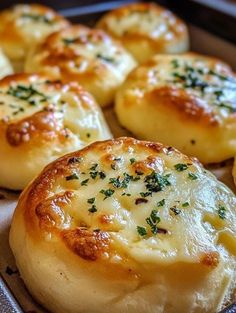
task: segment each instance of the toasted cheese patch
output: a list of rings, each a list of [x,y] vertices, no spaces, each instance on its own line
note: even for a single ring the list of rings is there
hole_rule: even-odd
[[[139,138],[159,141],[176,147],[183,152],[191,156],[195,156],[205,163],[219,162],[235,155],[236,145],[235,137],[236,123],[236,77],[228,65],[216,59],[192,53],[170,56],[164,55],[155,56],[152,60],[134,70],[129,76],[117,93],[115,109],[120,123]]]
[[[149,59],[154,55],[158,53],[181,53],[187,51],[189,46],[188,32],[186,26],[183,21],[178,18],[173,13],[162,7],[153,3],[133,3],[114,10],[104,15],[97,23],[97,27],[103,29],[111,35],[120,40],[131,54],[132,54],[139,63],[143,63]]]
[[[42,72],[65,81],[78,81],[87,90],[92,93],[100,105],[104,106],[109,104],[113,101],[115,92],[119,86],[124,80],[128,73],[133,69],[136,64],[130,54],[117,42],[102,31],[93,29],[80,25],[76,25],[51,35],[40,45],[30,53],[25,66],[26,72]]]
[[[0,40],[1,46],[6,54],[11,60],[16,71],[22,71],[25,57],[31,47],[39,42],[52,32],[57,31],[68,26],[69,22],[50,8],[37,4],[19,4],[0,12],[0,18],[1,22],[0,29]]]
[[[226,186],[221,183],[195,159],[186,157],[176,150],[158,143],[146,142],[124,137],[118,139],[94,143],[80,151],[69,154],[50,164],[30,186],[22,194],[15,212],[10,234],[10,243],[22,277],[33,296],[51,311],[66,312],[110,312],[111,302],[113,312],[124,312],[128,306],[130,312],[162,312],[166,313],[181,312],[215,312],[220,308],[225,297],[230,295],[230,289],[235,279],[236,233],[235,196]],[[19,240],[25,238],[24,244]]]
[[[64,154],[81,148],[94,141],[110,138],[111,135],[104,119],[101,111],[91,95],[86,92],[76,83],[63,84],[59,81],[52,81],[42,76],[26,74],[16,74],[5,78],[0,81],[0,170],[0,186],[12,189],[23,189],[30,180],[43,169],[44,166],[58,157]]]

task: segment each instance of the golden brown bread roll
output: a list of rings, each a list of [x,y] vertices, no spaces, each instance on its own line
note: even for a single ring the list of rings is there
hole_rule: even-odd
[[[120,40],[127,49],[140,64],[150,59],[154,55],[158,53],[179,53],[186,52],[189,47],[188,31],[185,23],[168,10],[160,6],[153,3],[133,3],[121,7],[106,14],[97,22],[97,27],[102,29],[114,37]]]
[[[15,71],[19,72],[23,70],[24,61],[29,49],[48,35],[53,32],[69,26],[69,22],[50,8],[39,4],[19,4],[0,12],[0,45],[13,64]]]
[[[168,145],[174,146],[188,155],[197,157],[204,163],[218,162],[235,156],[236,148],[236,76],[228,65],[217,59],[197,54],[189,53],[181,55],[158,55],[145,64],[135,69],[128,77],[117,93],[115,109],[120,123],[139,138],[161,142]]]
[[[99,106],[96,103],[91,95],[84,91],[82,87],[75,83],[64,84],[59,81],[51,81],[42,76],[27,74],[16,74],[0,80],[0,186],[12,189],[23,189],[35,175],[39,173],[45,165],[66,153],[79,149],[92,142],[98,140],[106,139],[111,137],[110,133]]]
[[[87,90],[93,94],[98,103],[102,106],[108,105],[113,101],[115,92],[119,86],[124,80],[128,73],[134,68],[136,64],[131,55],[116,41],[101,30],[91,29],[82,25],[76,25],[59,32],[53,34],[47,37],[43,43],[31,51],[26,62],[25,69],[28,72],[42,72],[55,78],[59,78],[65,81],[77,81]]]
[[[10,233],[10,244],[23,280],[35,299],[52,312],[61,313],[138,313],[190,313],[213,313],[220,309],[224,300],[228,300],[235,280],[236,234],[236,199],[233,193],[210,173],[204,169],[196,159],[186,157],[175,149],[156,143],[140,141],[130,138],[120,138],[115,140],[97,142],[79,151],[67,155],[48,165],[35,181],[30,184],[21,196],[14,215]]]

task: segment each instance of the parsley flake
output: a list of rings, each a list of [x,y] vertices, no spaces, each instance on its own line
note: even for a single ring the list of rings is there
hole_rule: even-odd
[[[95,197],[91,198],[90,197],[87,201],[87,203],[93,204],[95,201]]]
[[[226,210],[224,206],[220,205],[218,209],[218,214],[219,218],[224,219],[226,218]]]
[[[132,165],[135,161],[136,162],[135,158],[131,158],[130,161],[130,162]]]
[[[142,237],[147,235],[147,231],[145,227],[139,226],[137,226],[137,231],[140,236],[142,236]]]
[[[157,203],[157,207],[160,207],[165,205],[165,199],[163,199]]]
[[[89,180],[90,179],[86,179],[81,182],[81,186],[87,186],[87,184]]]
[[[176,170],[176,171],[180,172],[185,170],[189,167],[188,166],[187,164],[177,163],[179,164],[175,164],[174,166]]]
[[[112,196],[114,192],[114,190],[113,189],[109,189],[105,190],[103,188],[100,192],[101,194],[105,195],[104,199],[102,200],[106,200],[107,198]]]
[[[78,180],[79,178],[78,174],[74,173],[68,176],[66,176],[66,180],[68,181],[72,180],[76,180],[74,179]]]
[[[158,214],[158,211],[156,210],[152,210],[151,215],[150,213],[150,217],[146,218],[146,221],[149,226],[150,226],[151,230],[151,231],[153,234],[157,234],[158,233],[158,229],[157,224],[160,223],[161,220]]]
[[[198,178],[197,175],[193,174],[195,173],[189,172],[188,174],[188,178],[192,180],[196,180]]]
[[[181,210],[177,208],[175,207],[177,206],[174,206],[169,209],[176,215],[179,215],[181,212]]]
[[[91,205],[93,206],[87,210],[91,213],[93,213],[97,212],[97,209],[95,205]]]

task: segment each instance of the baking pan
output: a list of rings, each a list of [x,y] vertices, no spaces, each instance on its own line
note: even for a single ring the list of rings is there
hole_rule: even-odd
[[[227,61],[236,69],[236,45],[232,44],[236,42],[236,31],[235,33],[236,21],[233,11],[227,12],[218,6],[209,5],[207,2],[214,2],[214,0],[203,1],[199,0],[194,1],[188,0],[179,1],[169,0],[158,1],[159,2],[181,15],[187,22],[193,22],[195,26],[189,25],[190,33],[192,40],[192,49],[196,51],[221,57]],[[47,312],[35,303],[25,288],[21,280],[14,264],[14,260],[8,244],[8,235],[10,222],[14,209],[18,195],[10,193],[6,193],[6,199],[1,200],[1,190],[0,193],[0,313],[40,313]],[[62,1],[48,1],[40,1],[40,3],[51,6],[58,10],[60,14],[62,14],[73,22],[84,23],[88,25],[93,25],[96,19],[105,12],[127,3],[136,2],[131,0],[119,1],[108,1],[96,3],[96,1],[81,1],[79,6],[78,1],[74,0]],[[116,126],[117,123],[112,116],[112,112],[108,110],[105,114],[111,129],[113,133],[118,136],[125,135],[124,130]],[[225,309],[220,313],[236,313],[236,306],[234,304]],[[0,8],[6,7],[16,1],[1,1]],[[219,23],[213,27],[209,26],[217,15]],[[219,31],[219,26],[222,21],[228,25],[224,30]],[[234,23],[234,27],[228,33],[228,27]],[[218,36],[213,35],[203,28],[210,30]],[[190,11],[190,4],[193,4]],[[231,43],[225,40],[230,39]],[[202,29],[196,26],[202,26]],[[18,1],[19,3],[25,1]],[[202,15],[201,18],[198,14]]]

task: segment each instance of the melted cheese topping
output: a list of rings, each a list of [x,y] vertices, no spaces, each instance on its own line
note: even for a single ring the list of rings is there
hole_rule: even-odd
[[[212,61],[208,58],[190,54],[187,56],[165,56],[156,57],[155,60],[156,64],[148,69],[146,74],[147,79],[146,84],[148,85],[142,86],[143,82],[139,82],[138,89],[141,84],[140,92],[147,93],[159,88],[166,87],[180,89],[184,89],[188,95],[199,99],[205,110],[214,112],[221,119],[228,116],[232,113],[236,112],[236,77],[234,73],[230,71],[229,66],[223,63]]]
[[[48,166],[40,176],[26,189],[17,206],[11,233],[11,242],[23,279],[29,284],[37,298],[37,289],[40,285],[29,273],[24,264],[24,257],[28,260],[29,254],[26,248],[18,255],[17,229],[22,229],[31,253],[32,266],[30,270],[36,275],[38,270],[38,250],[47,255],[46,259],[55,263],[58,272],[58,264],[72,285],[77,279],[84,284],[75,300],[72,294],[79,289],[70,289],[70,301],[57,298],[62,308],[60,312],[73,312],[78,304],[77,312],[91,311],[95,309],[84,289],[94,293],[98,312],[109,312],[111,301],[115,312],[123,312],[128,302],[131,312],[141,312],[147,306],[149,312],[176,312],[167,308],[172,307],[179,312],[190,312],[216,312],[228,290],[230,279],[235,276],[236,236],[236,228],[235,211],[236,199],[232,192],[207,171],[194,159],[190,159],[173,149],[157,144],[137,141],[131,138],[122,138],[115,140],[95,143],[80,151],[67,155]],[[40,265],[40,275],[47,275],[50,267],[53,272],[47,280],[47,284],[55,283],[57,275],[52,266]],[[53,302],[54,294],[49,291],[42,302],[48,307],[55,310],[56,306]],[[173,291],[178,294],[180,285],[184,301],[176,301]],[[149,299],[153,292],[157,300]],[[137,300],[142,294],[142,304]],[[65,265],[70,270],[63,271]],[[217,288],[210,287],[213,282]],[[178,278],[181,271],[182,279]]]
[[[26,71],[38,71],[45,72],[68,81],[73,80],[77,80],[96,97],[99,103],[103,104],[109,104],[112,100],[116,89],[123,81],[128,73],[136,65],[131,56],[127,53],[121,45],[112,39],[102,31],[90,29],[81,25],[68,28],[61,32],[56,33],[48,37],[46,41],[39,46],[29,57],[25,67]]]
[[[188,36],[185,24],[173,14],[169,11],[162,7],[152,3],[134,3],[114,10],[104,15],[98,23],[96,27],[103,29],[113,36],[114,36],[120,39],[128,50],[132,53],[139,62],[142,63],[156,53],[178,53],[186,51],[188,48]],[[140,52],[137,50],[139,49],[143,50]]]
[[[236,148],[234,139],[236,103],[236,77],[228,65],[216,59],[195,54],[189,54],[168,56],[164,55],[156,56],[151,60],[131,73],[117,94],[116,103],[116,110],[121,124],[138,136],[142,138],[156,140],[175,146],[189,155],[197,156],[202,161],[207,163],[220,161],[233,156]],[[140,117],[144,118],[143,112],[152,122],[147,127],[140,124]],[[215,143],[215,137],[218,141],[217,147]],[[154,119],[160,121],[154,124]],[[204,146],[209,145],[208,149]]]
[[[0,82],[0,126],[1,148],[0,158],[1,168],[1,173],[0,185],[11,188],[23,188],[28,181],[48,163],[58,157],[66,153],[82,147],[93,141],[110,137],[109,131],[101,112],[91,96],[75,83],[68,84],[47,80],[46,78],[35,75],[20,74],[7,77]],[[22,163],[21,165],[25,174],[20,177],[18,171],[13,172],[18,163],[15,161],[22,157]],[[34,161],[34,165],[30,163]]]
[[[37,4],[33,4],[31,5],[16,5],[9,9],[2,11],[0,14],[1,23],[0,28],[0,37],[1,45],[8,56],[13,62],[19,61],[22,62],[29,49],[48,35],[53,32],[65,28],[70,23],[51,9]]]

